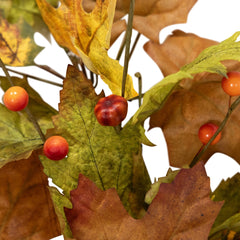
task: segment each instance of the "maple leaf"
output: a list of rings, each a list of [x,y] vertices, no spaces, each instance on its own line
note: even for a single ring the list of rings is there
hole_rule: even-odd
[[[0,239],[5,240],[27,239],[32,240],[38,239],[39,240],[46,240],[60,235],[60,230],[58,220],[56,215],[54,209],[48,189],[48,181],[46,176],[43,172],[42,166],[35,152],[29,159],[22,160],[15,162],[9,163],[0,169],[0,183],[1,181],[0,190]]]
[[[133,22],[133,28],[150,39],[155,42],[159,42],[159,32],[165,27],[174,24],[181,23],[185,23],[187,20],[187,16],[189,12],[194,5],[198,1],[196,0],[185,1],[181,0],[174,1],[166,0],[135,0],[135,6]],[[130,0],[117,0],[116,9],[114,20],[117,21],[123,17],[129,12]],[[84,8],[88,11],[90,11],[94,8],[96,0],[84,0],[83,3]]]
[[[164,107],[152,115],[150,121],[150,128],[161,127],[163,131],[168,147],[170,165],[178,167],[190,164],[194,157],[198,152],[202,145],[202,144],[198,137],[199,128],[204,124],[210,122],[220,125],[224,118],[228,110],[229,96],[222,90],[221,83],[223,76],[218,74],[205,73],[195,76],[189,88],[180,88],[174,91],[165,103]],[[201,158],[205,162],[216,152],[224,153],[233,158],[240,164],[240,153],[238,145],[240,138],[235,133],[239,131],[239,123],[240,117],[238,109],[232,113],[222,133],[221,141],[214,145],[211,145]],[[225,62],[228,71],[240,71],[240,62]]]
[[[33,64],[33,61],[36,56],[42,49],[35,44],[33,38],[33,31],[24,21],[20,19],[18,23],[14,24],[9,24],[6,19],[3,18],[0,13],[0,56],[2,60],[6,65],[15,66],[24,66]]]
[[[207,238],[212,225],[222,205],[222,202],[213,202],[210,198],[210,188],[209,179],[206,175],[203,163],[200,163],[191,169],[182,169],[171,184],[162,183],[158,193],[149,207],[146,215],[142,218],[137,220],[130,217],[122,205],[119,199],[115,189],[109,189],[105,191],[98,189],[94,183],[82,175],[79,176],[79,183],[77,189],[71,191],[71,200],[73,205],[72,209],[65,209],[65,213],[72,231],[73,235],[76,239],[86,240],[95,239],[110,239],[108,240],[119,239],[140,240],[144,239],[148,240],[183,239],[188,239],[203,240]]]
[[[218,42],[200,37],[194,34],[190,33],[186,33],[180,30],[175,30],[166,39],[162,44],[151,41],[147,42],[144,46],[144,49],[148,54],[154,61],[158,66],[165,77],[166,76],[178,72],[183,66],[192,62],[199,54],[202,51],[206,48],[217,44]]]
[[[0,122],[1,135],[0,140],[0,167],[9,162],[27,158],[31,155],[32,151],[41,147],[43,143],[38,133],[35,129],[32,122],[28,118],[27,114],[23,110],[20,115],[20,113],[11,111],[7,109],[4,105],[0,104],[0,113],[1,117]],[[53,127],[51,117],[57,113],[53,108],[43,101],[39,94],[32,88],[30,86],[25,78],[21,79],[16,77],[12,77],[13,83],[26,89],[29,95],[29,102],[28,106],[31,112],[35,117],[39,124],[43,132],[45,133],[47,129]],[[0,77],[0,86],[5,92],[10,86],[8,79],[5,77]]]
[[[19,19],[21,19],[27,23],[32,28],[34,32],[38,32],[45,36],[50,42],[50,33],[48,28],[44,22],[41,16],[40,12],[38,8],[35,0],[22,1],[14,0],[0,0],[0,11],[1,11],[3,15],[10,24],[15,24],[21,20]],[[48,2],[57,7],[58,1],[59,0],[49,0]]]
[[[116,0],[106,0],[104,1],[98,0],[95,7],[91,13],[85,12],[82,6],[82,0],[66,1],[61,1],[60,7],[56,9],[44,0],[37,0],[38,5],[42,14],[44,20],[58,43],[62,46],[66,47],[81,58],[85,65],[93,72],[101,75],[102,78],[112,91],[114,94],[121,95],[122,85],[122,78],[123,68],[118,61],[112,59],[108,56],[107,51],[110,45],[111,30],[115,9]],[[128,74],[127,79],[126,92],[125,96],[128,98],[138,95],[133,88],[132,79]]]
[[[212,199],[215,201],[223,201],[224,199],[224,204],[218,216],[215,221],[210,233],[210,238],[211,240],[216,239],[224,239],[224,235],[226,237],[231,232],[235,232],[234,237],[237,233],[239,236],[240,232],[240,229],[239,224],[240,220],[240,216],[239,212],[240,208],[240,195],[239,191],[240,179],[240,175],[238,172],[236,175],[231,178],[227,179],[226,181],[222,180],[222,181],[217,188],[212,194]]]
[[[144,196],[150,185],[150,179],[143,161],[141,153],[141,142],[146,142],[143,127],[139,125],[128,124],[118,133],[114,127],[107,127],[99,124],[94,114],[94,107],[103,94],[97,95],[92,85],[91,81],[86,79],[83,73],[79,71],[72,66],[68,66],[67,76],[64,82],[63,89],[60,94],[59,114],[52,118],[55,127],[54,132],[63,136],[69,142],[69,153],[67,158],[57,162],[52,161],[46,158],[41,158],[46,174],[51,177],[56,184],[63,189],[66,196],[69,196],[69,192],[77,186],[78,176],[80,172],[88,177],[97,184],[98,187],[105,189],[115,187],[125,206],[135,217],[142,210],[144,203]]]
[[[227,71],[226,67],[220,62],[227,60],[240,60],[240,43],[237,39],[240,33],[239,31],[232,36],[224,41],[216,45],[208,47],[201,52],[195,60],[188,64],[184,66],[177,72],[166,77],[158,83],[156,84],[144,94],[143,101],[142,105],[134,115],[133,118],[133,123],[143,122],[144,120],[163,107],[166,101],[173,91],[183,79],[192,79],[195,74],[205,72],[213,73],[217,73],[225,76]]]

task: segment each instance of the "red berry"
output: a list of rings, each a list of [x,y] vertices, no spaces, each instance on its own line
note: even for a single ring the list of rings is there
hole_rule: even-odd
[[[29,98],[28,94],[24,88],[17,86],[12,86],[14,87],[10,87],[5,93],[3,99],[3,101],[5,105],[9,110],[14,111],[20,111],[24,109],[27,105],[29,100]]]
[[[225,92],[229,95],[232,96],[236,96],[240,95],[240,72],[233,72],[235,71],[227,73],[228,78],[224,77],[222,80],[222,87]]]
[[[215,133],[217,131],[218,127],[218,126],[212,123],[207,123],[203,125],[202,125],[199,129],[198,135],[201,142],[205,145],[206,145]],[[212,145],[216,144],[221,138],[221,131],[216,137],[211,144]]]
[[[45,156],[52,160],[60,160],[64,158],[65,158],[68,153],[69,147],[68,143],[65,138],[64,138],[60,136],[53,136],[49,138],[45,142],[43,150],[45,155]]]
[[[94,112],[97,119],[100,124],[104,126],[116,126],[120,124],[125,118],[127,114],[128,104],[126,99],[120,96],[116,95],[110,95],[110,96],[102,98],[99,100],[94,109]]]

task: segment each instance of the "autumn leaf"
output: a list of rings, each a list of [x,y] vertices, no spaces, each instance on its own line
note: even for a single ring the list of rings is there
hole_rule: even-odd
[[[30,65],[34,63],[34,59],[36,56],[42,49],[35,44],[33,38],[33,31],[29,25],[21,19],[20,19],[18,23],[14,24],[9,24],[6,19],[3,18],[0,13],[0,56],[2,60],[6,65],[15,66],[23,66]]]
[[[79,181],[77,189],[71,191],[71,200],[73,205],[73,209],[64,209],[74,237],[78,240],[103,239],[119,239],[140,240],[144,239],[148,240],[183,239],[188,239],[203,240],[207,238],[212,225],[222,205],[222,202],[213,202],[210,198],[210,188],[209,179],[206,175],[203,163],[200,163],[192,169],[182,169],[171,184],[161,183],[159,192],[148,209],[146,215],[142,218],[137,220],[130,217],[122,205],[114,188],[103,191],[96,187],[94,183],[82,175],[79,176]]]
[[[162,44],[151,41],[147,42],[144,46],[144,49],[148,54],[154,61],[158,66],[165,77],[168,75],[178,72],[183,66],[192,62],[199,54],[202,51],[206,48],[218,44],[215,41],[203,38],[191,33],[186,33],[179,30],[175,30],[172,34],[168,36]]]
[[[80,57],[89,70],[97,74],[100,74],[102,78],[114,94],[121,95],[122,85],[122,78],[123,68],[118,61],[112,59],[108,56],[107,51],[109,49],[110,43],[111,31],[115,9],[116,0],[106,0],[104,1],[98,0],[95,7],[91,13],[85,12],[82,6],[82,0],[78,1],[77,0],[71,1],[61,1],[60,7],[56,9],[44,0],[37,0],[38,5],[42,14],[43,18],[59,45],[67,48]],[[126,92],[125,97],[129,98],[137,95],[134,89],[131,77],[128,74],[127,79]]]
[[[213,73],[217,73],[225,76],[227,71],[225,66],[221,62],[225,60],[240,60],[240,42],[236,41],[240,33],[240,32],[236,32],[233,36],[226,40],[216,45],[208,47],[201,52],[195,60],[188,64],[184,66],[177,72],[173,74],[169,75],[155,85],[145,93],[143,99],[143,103],[133,117],[133,123],[142,122],[154,113],[162,108],[174,89],[177,87],[181,80],[186,79],[192,79],[195,74],[205,72]]]
[[[98,123],[94,114],[94,108],[99,99],[104,96],[103,93],[97,95],[94,90],[91,81],[86,79],[83,73],[79,71],[72,66],[68,66],[67,76],[64,81],[64,85],[60,95],[59,114],[53,118],[55,128],[54,132],[63,136],[69,142],[69,152],[68,157],[60,161],[55,162],[43,157],[42,161],[45,173],[52,178],[55,183],[64,190],[64,194],[68,197],[71,190],[77,187],[78,177],[80,172],[88,177],[97,184],[98,188],[105,189],[115,187],[126,208],[134,215],[138,215],[142,210],[144,203],[144,197],[146,192],[150,186],[150,180],[142,158],[141,150],[141,143],[146,142],[143,127],[139,125],[128,124],[118,133],[114,127],[109,127],[103,126]]]
[[[212,194],[212,199],[215,201],[223,201],[224,199],[224,204],[218,216],[215,221],[210,233],[210,240],[217,239],[219,235],[228,235],[230,231],[240,234],[240,213],[239,215],[240,207],[240,195],[239,191],[240,181],[240,174],[238,173],[231,178],[230,178],[225,181],[223,179],[222,181],[217,188]]]
[[[38,239],[39,240],[45,240],[61,235],[58,220],[55,213],[48,189],[48,181],[46,175],[44,175],[42,166],[35,152],[29,159],[22,160],[10,163],[0,169],[0,183],[1,181],[0,190],[0,239],[5,240],[27,239],[32,240]]]
[[[35,129],[32,122],[28,118],[27,114],[23,110],[21,113],[9,111],[4,105],[0,104],[0,116],[1,114],[0,123],[1,134],[0,141],[0,167],[9,162],[27,158],[31,155],[32,151],[41,147],[43,143],[38,133]],[[46,133],[46,130],[53,127],[51,117],[57,113],[53,108],[43,101],[39,94],[32,88],[30,86],[25,78],[21,79],[16,77],[12,77],[13,83],[26,89],[29,95],[29,102],[28,106],[31,112],[34,116],[38,122],[43,132]],[[1,88],[5,91],[10,87],[8,79],[5,77],[0,77],[0,84]]]
[[[166,102],[163,108],[152,115],[150,121],[150,128],[161,127],[163,131],[168,147],[169,159],[171,166],[179,167],[190,164],[194,157],[198,152],[202,145],[202,144],[198,137],[198,129],[204,124],[210,122],[220,125],[228,111],[229,97],[222,89],[221,84],[222,76],[218,74],[204,73],[194,77],[191,87],[186,89],[182,88],[175,90]],[[239,107],[237,107],[236,111],[233,112],[222,132],[222,138],[217,144],[211,145],[201,158],[205,162],[216,152],[224,153],[233,158],[240,164],[240,152],[238,147],[240,139],[236,132],[238,132],[240,127],[239,122],[240,118],[239,111]],[[226,66],[228,63],[228,71],[240,71],[240,62],[225,62]]]
[[[42,18],[39,10],[35,0],[22,1],[14,0],[0,0],[0,10],[7,21],[11,24],[15,24],[19,22],[22,20],[28,24],[32,28],[34,32],[38,32],[45,36],[50,42],[50,33],[47,27]],[[53,5],[53,6],[57,7],[58,1],[59,0],[49,0],[47,1]],[[33,34],[32,37],[33,39]]]
[[[135,8],[133,22],[133,28],[140,33],[144,35],[148,38],[154,42],[159,42],[159,32],[165,27],[174,24],[181,23],[185,23],[187,20],[188,13],[197,1],[197,0],[184,1],[176,0],[178,1],[160,0],[135,0]],[[117,21],[126,15],[129,11],[130,0],[117,0],[115,18],[114,16],[114,21]],[[88,11],[91,11],[95,5],[96,0],[84,0],[83,3],[84,8]]]

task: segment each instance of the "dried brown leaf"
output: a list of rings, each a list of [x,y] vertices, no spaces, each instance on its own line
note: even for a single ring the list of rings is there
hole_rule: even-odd
[[[79,184],[76,190],[71,191],[71,200],[73,204],[73,209],[65,209],[65,213],[72,231],[73,235],[76,239],[86,240],[95,239],[101,240],[106,239],[111,240],[116,239],[121,240],[125,239],[134,240],[159,240],[174,239],[172,240],[186,239],[203,240],[207,238],[212,225],[222,205],[222,202],[213,202],[210,198],[210,188],[209,179],[206,175],[203,163],[200,163],[191,169],[182,169],[173,182],[169,184],[161,184],[159,191],[149,208],[145,216],[141,219],[136,220],[129,216],[120,201],[115,189],[109,189],[105,191],[98,189],[94,183],[82,175],[79,176]]]
[[[42,166],[36,154],[32,154],[32,156],[28,159],[18,161],[9,163],[0,169],[0,183],[1,181],[0,190],[0,240],[7,240],[26,239],[31,240],[46,240],[57,236],[61,234],[59,225],[50,196],[48,189],[48,183],[46,175],[43,172]]]
[[[181,167],[190,164],[194,157],[198,152],[202,145],[198,137],[198,131],[200,126],[208,122],[211,122],[219,125],[223,120],[228,110],[229,97],[222,89],[221,84],[222,76],[217,74],[207,73],[200,73],[202,74],[197,74],[190,84],[183,83],[181,88],[175,90],[165,103],[164,107],[152,115],[150,121],[150,128],[158,127],[162,128],[168,147],[170,166]],[[240,105],[234,111],[231,116],[222,132],[222,138],[217,144],[211,145],[202,157],[202,160],[206,162],[214,153],[218,152],[226,154],[233,158],[240,164],[240,150],[239,146],[240,136],[235,133],[240,131]],[[240,71],[240,63],[233,61],[226,61],[225,63],[228,71]],[[234,101],[235,97],[231,100]]]

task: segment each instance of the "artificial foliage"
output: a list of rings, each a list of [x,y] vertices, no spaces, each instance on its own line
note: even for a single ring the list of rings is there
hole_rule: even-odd
[[[192,239],[229,240],[240,239],[240,196],[239,192],[240,180],[239,173],[223,182],[211,193],[209,178],[206,173],[205,164],[214,153],[221,152],[233,158],[240,164],[239,135],[239,96],[230,97],[222,89],[221,82],[228,72],[236,71],[240,73],[240,43],[238,39],[240,32],[233,33],[228,39],[219,43],[193,34],[175,30],[163,43],[159,42],[159,32],[167,26],[178,23],[185,23],[189,12],[198,0],[134,0],[62,0],[58,1],[34,0],[25,1],[9,0],[0,0],[0,66],[2,70],[0,80],[0,87],[5,92],[12,86],[19,86],[25,89],[29,96],[28,106],[20,111],[11,111],[1,102],[0,109],[0,240],[46,240],[62,235],[67,240],[126,240],[167,240]],[[113,94],[120,96],[128,101],[139,101],[139,106],[129,120],[116,126],[104,126],[98,122],[94,109],[99,100],[105,97],[104,90],[97,94],[96,87],[99,81],[105,82]],[[170,167],[177,167],[177,170],[169,169],[168,173],[152,183],[143,158],[142,145],[154,146],[146,136],[145,121],[150,118],[150,128],[158,127],[162,129],[168,149]],[[163,73],[165,77],[144,93],[141,92],[141,73],[136,74],[139,80],[139,88],[135,90],[132,78],[127,72],[131,54],[138,50],[137,41],[142,34],[149,40],[143,48]],[[49,67],[37,65],[34,60],[42,49],[34,42],[34,35],[37,31],[49,40],[51,33],[71,61],[64,77]],[[30,86],[29,79],[35,77],[21,72],[23,66],[32,66],[39,67],[63,80],[62,85],[35,76],[37,80],[60,87],[60,100],[57,111],[44,101],[37,91]],[[62,159],[49,159],[43,149],[47,139],[56,135],[64,138],[68,144]],[[219,127],[209,142],[202,145],[198,134],[199,128],[206,123],[216,123]],[[109,57],[108,51],[119,37],[123,39],[116,59]],[[138,32],[134,47],[130,48],[133,30]],[[63,191],[48,185],[48,177]],[[216,144],[211,144],[220,132],[222,137]],[[123,66],[118,60],[125,54]]]

